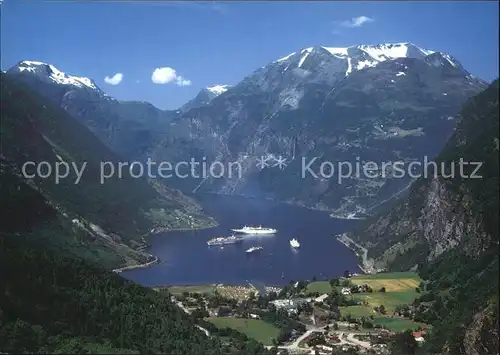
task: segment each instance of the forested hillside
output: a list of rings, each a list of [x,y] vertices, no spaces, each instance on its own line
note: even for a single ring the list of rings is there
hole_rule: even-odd
[[[257,343],[244,337],[226,339],[223,343],[218,337],[208,337],[200,330],[195,327],[195,321],[172,303],[168,294],[160,293],[125,280],[116,274],[88,264],[87,259],[99,263],[110,251],[106,248],[94,245],[90,248],[79,241],[78,228],[74,228],[39,192],[13,173],[8,165],[2,164],[0,175],[2,223],[0,227],[0,338],[0,353],[157,353],[180,354],[217,354],[228,353],[261,354],[266,350]],[[57,240],[56,244],[47,244],[49,238]]]
[[[128,263],[141,260],[125,247],[134,247],[141,241],[141,236],[155,226],[170,229],[212,225],[214,221],[203,214],[201,208],[193,201],[177,191],[166,187],[156,188],[148,183],[146,178],[134,178],[126,167],[120,176],[117,172],[112,177],[101,184],[101,163],[108,162],[114,164],[124,160],[113,153],[86,128],[63,110],[44,100],[27,88],[15,83],[5,75],[1,73],[1,100],[2,104],[1,117],[2,164],[9,167],[12,173],[20,176],[23,166],[27,162],[39,163],[47,162],[52,169],[52,174],[48,174],[47,164],[40,171],[48,177],[41,178],[32,164],[26,171],[34,176],[26,182],[36,188],[59,213],[81,229],[86,229],[96,237],[78,242],[88,244],[88,249],[92,249],[97,243],[111,250],[115,257],[111,259],[101,258],[108,265],[117,266],[116,259],[125,258]],[[70,167],[67,177],[56,180],[55,171],[56,163],[68,163]],[[71,242],[47,238],[47,241],[59,247],[62,243],[67,245]],[[83,172],[79,181],[74,170],[75,166]],[[61,173],[65,172],[64,167],[60,167]]]

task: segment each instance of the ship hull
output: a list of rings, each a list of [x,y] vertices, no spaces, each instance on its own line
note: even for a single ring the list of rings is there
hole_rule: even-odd
[[[264,249],[255,249],[253,250],[246,250],[246,253],[249,254],[257,253],[262,251]]]
[[[242,237],[232,237],[228,238],[217,238],[214,240],[209,240],[207,243],[208,246],[221,246],[226,245],[239,243],[243,241],[245,239]]]
[[[236,229],[232,229],[231,231],[239,233],[255,235],[273,234],[277,232],[276,230],[250,230]]]
[[[234,244],[242,242],[242,240],[236,240],[238,241],[224,242],[220,242],[210,243],[206,243],[210,246],[218,246]]]

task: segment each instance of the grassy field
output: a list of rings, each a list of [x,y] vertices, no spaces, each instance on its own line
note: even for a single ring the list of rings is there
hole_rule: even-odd
[[[359,275],[351,277],[350,280],[354,285],[368,284],[373,289],[377,291],[382,287],[386,287],[386,291],[392,292],[403,291],[414,289],[419,286],[421,280],[416,272],[393,272],[391,273],[386,273],[363,275]],[[305,292],[318,292],[322,294],[331,292],[332,289],[328,281],[315,281],[309,283]]]
[[[240,318],[222,317],[218,318],[214,317],[212,318],[206,319],[219,328],[229,327],[247,335],[248,337],[260,342],[265,345],[272,345],[272,338],[276,339],[278,337],[280,330],[273,325],[258,319],[248,319]]]
[[[392,273],[368,275],[364,275],[356,276],[351,278],[351,282],[357,285],[367,284],[375,291],[380,290],[384,286],[387,292],[397,292],[411,290],[415,290],[415,288],[419,286],[421,280],[416,273],[408,272],[401,272],[399,273]]]
[[[354,306],[344,307],[339,307],[339,309],[341,313],[341,315],[346,316],[349,314],[354,318],[359,318],[364,317],[368,318],[371,315],[376,316],[376,314],[373,309],[374,308],[367,306],[358,305]]]
[[[374,280],[395,279],[415,279],[420,280],[420,278],[416,272],[389,272],[387,273],[370,274],[353,276],[351,279],[370,279]]]
[[[374,323],[376,325],[380,325],[385,327],[399,332],[407,330],[413,330],[417,329],[422,326],[427,326],[421,323],[418,323],[408,319],[394,318],[385,317],[375,318]]]
[[[417,292],[410,290],[402,292],[385,292],[361,293],[352,295],[353,299],[358,300],[363,303],[372,308],[377,307],[383,305],[388,312],[392,313],[398,305],[410,304],[418,296]]]
[[[195,285],[191,286],[175,286],[167,287],[168,291],[172,294],[175,295],[179,295],[183,293],[183,292],[196,293],[211,294],[213,293],[215,289],[215,285]]]
[[[311,282],[307,285],[306,292],[319,292],[320,294],[329,293],[330,293],[332,289],[328,281],[313,281],[315,282]]]
[[[361,305],[345,307],[340,307],[341,314],[345,316],[348,314],[355,318],[374,316],[375,318],[374,323],[398,331],[417,328],[420,324],[407,319],[393,318],[390,317],[398,305],[411,304],[419,295],[414,288],[419,286],[421,280],[416,273],[410,272],[399,272],[395,273],[385,273],[370,275],[361,275],[352,277],[351,282],[356,285],[367,284],[375,291],[371,293],[361,293],[348,296],[362,303]],[[386,316],[380,314],[374,313],[373,307],[380,307],[382,304],[385,308],[387,313]],[[386,292],[378,292],[383,287],[385,287]]]

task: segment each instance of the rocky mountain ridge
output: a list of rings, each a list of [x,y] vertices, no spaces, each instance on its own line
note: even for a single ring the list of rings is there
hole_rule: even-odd
[[[435,157],[454,127],[454,116],[463,102],[487,85],[469,74],[455,59],[445,54],[420,49],[407,44],[405,53],[399,56],[400,48],[391,56],[380,54],[369,56],[367,47],[360,46],[343,49],[324,47],[311,47],[287,56],[258,69],[224,94],[214,99],[206,106],[190,110],[171,122],[171,136],[166,137],[156,150],[155,158],[180,160],[187,156],[215,161],[236,162],[242,166],[243,173],[240,179],[207,179],[203,181],[182,181],[185,189],[265,196],[319,208],[334,209],[338,215],[346,216],[356,212],[365,212],[382,200],[391,196],[407,186],[412,179],[360,178],[345,179],[341,187],[335,179],[319,179],[309,176],[302,178],[301,158],[312,159],[316,157],[333,162],[346,161],[354,163],[357,156],[362,161],[403,161],[407,164],[424,156]],[[262,156],[270,158],[281,156],[287,159],[287,167],[282,170],[269,168],[261,170],[255,165]]]
[[[231,85],[216,85],[204,88],[191,100],[182,106],[177,112],[186,112],[192,109],[201,107],[209,104],[211,100],[220,95],[224,93],[232,87]]]
[[[406,165],[425,156],[432,158],[438,153],[455,125],[454,117],[462,103],[485,87],[486,83],[470,75],[457,60],[447,54],[423,49],[410,43],[397,43],[372,46],[355,46],[346,48],[318,47],[306,48],[259,68],[237,84],[214,98],[204,89],[193,102],[176,111],[161,111],[145,104],[120,102],[79,89],[65,90],[63,94],[52,93],[46,85],[29,71],[13,68],[7,73],[13,78],[23,81],[58,104],[90,128],[111,148],[127,159],[144,160],[151,156],[155,161],[220,161],[227,167],[230,162],[239,166],[238,178],[222,177],[171,179],[167,182],[186,192],[210,192],[261,196],[334,211],[337,216],[350,216],[356,213],[370,213],[382,201],[393,197],[409,185],[411,178],[396,179],[389,177],[350,177],[338,183],[338,174],[324,179],[308,174],[304,178],[302,160],[318,159],[312,169],[317,172],[322,162],[386,162],[401,161]],[[272,161],[280,156],[287,160],[285,169],[257,168],[258,160],[264,157]]]

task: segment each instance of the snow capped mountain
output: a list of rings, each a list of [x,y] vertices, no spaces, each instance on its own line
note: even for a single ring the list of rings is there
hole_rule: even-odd
[[[69,75],[59,70],[53,65],[41,62],[33,61],[22,61],[8,71],[12,73],[18,72],[19,73],[32,73],[36,75],[41,79],[51,81],[57,84],[75,86],[81,88],[87,88],[100,91],[96,84],[91,79],[84,77],[80,77]]]
[[[369,45],[359,45],[342,48],[334,47],[310,47],[290,54],[271,63],[271,65],[285,65],[285,71],[291,68],[311,69],[309,62],[313,61],[311,54],[322,57],[320,62],[315,61],[315,65],[324,65],[330,62],[339,62],[337,66],[338,70],[342,69],[346,77],[352,73],[368,67],[374,67],[383,62],[403,58],[410,58],[422,60],[437,53],[451,65],[457,68],[462,68],[459,62],[449,55],[419,47],[411,43],[395,43],[391,44]]]
[[[301,49],[255,70],[225,93],[210,100],[207,89],[201,91],[197,99],[178,112],[179,116],[154,153],[163,159],[182,161],[195,154],[197,158],[215,161],[239,162],[244,169],[240,179],[182,180],[177,187],[200,192],[206,191],[266,197],[334,210],[337,216],[349,216],[356,212],[377,207],[380,202],[402,191],[410,184],[412,178],[396,179],[380,176],[376,179],[353,178],[341,183],[325,178],[300,176],[302,157],[321,157],[321,160],[354,162],[356,156],[365,161],[416,161],[424,156],[433,157],[439,151],[455,125],[454,117],[463,102],[485,88],[486,83],[472,76],[451,56],[442,52],[425,49],[410,43],[350,46],[345,48],[315,46]],[[284,169],[257,169],[254,164],[263,156],[279,156],[286,157],[288,166]]]
[[[194,98],[182,106],[179,110],[181,112],[186,112],[194,108],[198,108],[204,106],[208,104],[215,98],[228,91],[233,85],[213,85],[215,86],[210,86],[202,89]]]
[[[463,102],[485,88],[486,83],[468,73],[457,60],[447,54],[422,48],[410,43],[389,44],[352,46],[344,48],[315,46],[301,49],[255,70],[234,86],[214,85],[201,89],[197,96],[176,111],[163,112],[145,103],[127,103],[114,100],[100,91],[91,80],[64,74],[50,65],[37,62],[21,62],[7,73],[29,84],[42,95],[49,98],[88,127],[113,150],[122,156],[143,161],[150,156],[167,161],[186,161],[190,159],[241,163],[243,173],[240,179],[174,179],[169,183],[183,191],[207,191],[261,196],[334,210],[340,216],[369,209],[405,189],[412,180],[380,176],[376,179],[353,178],[340,184],[333,179],[300,176],[302,157],[319,157],[328,161],[348,161],[354,164],[355,156],[365,161],[417,161],[423,156],[433,157],[439,151],[455,125],[455,116]],[[269,155],[286,157],[288,166],[284,171],[272,169],[256,169],[256,159]]]

